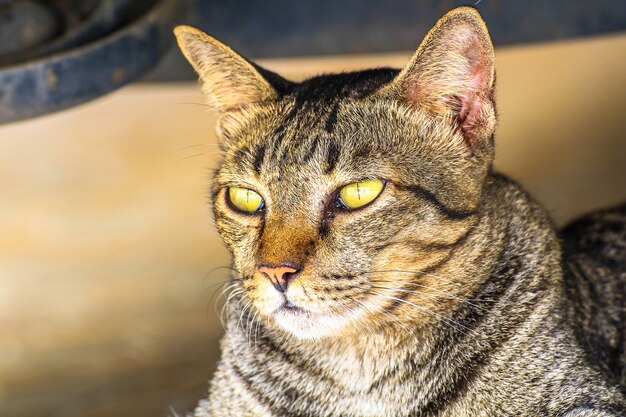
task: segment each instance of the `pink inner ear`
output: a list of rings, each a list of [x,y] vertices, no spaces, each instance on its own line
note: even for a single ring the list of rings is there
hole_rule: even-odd
[[[460,108],[457,116],[460,128],[468,145],[473,149],[476,144],[476,130],[480,128],[482,107],[485,105],[485,100],[492,100],[492,87],[488,86],[486,82],[490,69],[489,65],[481,60],[481,56],[472,46],[466,50],[465,54],[470,64],[470,73],[465,85],[466,89],[457,97],[460,101]]]
[[[459,127],[463,133],[466,143],[473,149],[475,145],[476,137],[474,130],[479,122],[480,115],[483,103],[476,93],[471,95],[472,96],[462,99],[461,106],[458,116]]]
[[[401,92],[404,100],[413,105],[439,115],[452,115],[456,120],[456,124],[462,133],[467,144],[471,150],[477,149],[478,141],[494,126],[490,116],[493,112],[490,107],[493,103],[493,51],[488,36],[476,22],[461,19],[448,22],[440,27],[420,48],[416,60],[407,67],[406,75],[401,84]]]

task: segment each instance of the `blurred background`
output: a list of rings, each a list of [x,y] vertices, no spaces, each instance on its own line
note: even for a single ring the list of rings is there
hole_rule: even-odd
[[[206,393],[207,383],[219,356],[219,294],[228,274],[229,259],[212,225],[206,190],[218,156],[213,117],[204,106],[192,72],[172,43],[171,27],[180,23],[196,25],[266,67],[295,80],[318,73],[381,66],[402,67],[433,23],[446,11],[464,2],[401,0],[390,2],[364,0],[292,2],[287,0],[251,1],[0,0],[0,417],[165,416],[172,410],[187,412]],[[497,168],[519,181],[546,206],[559,226],[585,212],[626,200],[626,9],[624,1],[595,0],[525,1],[482,0],[476,5],[485,18],[496,45],[498,88]]]

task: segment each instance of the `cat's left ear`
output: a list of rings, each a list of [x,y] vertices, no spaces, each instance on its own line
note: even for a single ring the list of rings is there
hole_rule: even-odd
[[[465,141],[472,151],[490,139],[495,128],[495,103],[494,99],[495,85],[494,49],[485,24],[480,15],[473,7],[459,7],[444,15],[429,32],[408,64],[391,83],[380,91],[380,95],[391,96],[417,108],[424,109],[436,115],[451,116],[464,136]]]
[[[183,25],[175,28],[174,32],[181,51],[198,74],[207,105],[218,111],[220,118],[218,122],[218,132],[224,137],[234,136],[245,122],[247,115],[246,108],[253,105],[271,101],[277,99],[279,93],[276,87],[288,82],[272,72],[262,69],[246,59],[221,42],[198,29]]]

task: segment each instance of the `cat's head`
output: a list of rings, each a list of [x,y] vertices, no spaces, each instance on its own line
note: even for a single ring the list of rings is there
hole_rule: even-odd
[[[220,113],[218,133],[223,144],[223,158],[213,185],[213,206],[217,228],[232,254],[248,306],[292,334],[304,338],[338,335],[387,322],[400,322],[403,317],[427,321],[434,316],[423,313],[440,311],[453,299],[460,283],[437,277],[436,268],[454,256],[454,249],[474,225],[484,183],[494,154],[493,133],[495,127],[493,46],[479,12],[465,6],[449,12],[432,28],[404,70],[378,69],[351,73],[324,75],[295,84],[255,65],[210,36],[190,27],[177,27],[176,34],[181,49],[200,76],[207,103]],[[450,297],[432,297],[439,292]]]

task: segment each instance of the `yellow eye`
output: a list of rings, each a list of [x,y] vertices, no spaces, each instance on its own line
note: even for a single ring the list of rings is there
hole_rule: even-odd
[[[368,179],[357,182],[344,186],[340,191],[339,198],[342,204],[348,209],[355,209],[366,205],[374,200],[381,192],[384,186],[383,180],[378,179]]]
[[[264,199],[256,192],[247,188],[233,187],[229,187],[228,192],[228,197],[232,205],[237,209],[241,211],[251,213],[256,212],[262,209],[264,205]]]

